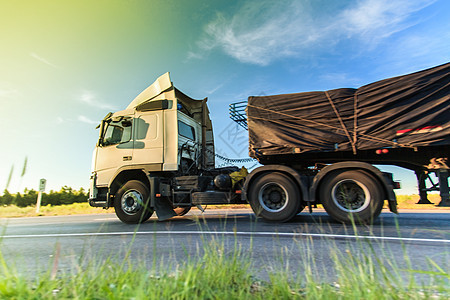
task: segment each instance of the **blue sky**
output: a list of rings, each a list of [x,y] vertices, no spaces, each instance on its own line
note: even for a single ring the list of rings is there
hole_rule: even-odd
[[[219,153],[232,157],[247,157],[246,132],[236,128],[228,117],[228,104],[243,100],[252,95],[264,95],[361,86],[382,79],[450,62],[450,0],[389,0],[329,1],[322,0],[272,1],[199,1],[138,1],[50,1],[2,1],[0,5],[0,107],[3,122],[0,146],[0,190],[4,189],[12,167],[13,173],[8,189],[13,192],[27,188],[37,189],[40,178],[47,178],[47,189],[59,190],[64,184],[76,188],[88,186],[92,152],[99,132],[94,128],[107,112],[125,108],[132,99],[164,72],[170,71],[173,82],[181,90],[196,99],[208,97],[216,138],[216,146]],[[416,184],[412,173],[395,168],[395,178],[402,181],[404,188],[401,193],[414,193]],[[21,176],[25,156],[28,160],[25,176]]]

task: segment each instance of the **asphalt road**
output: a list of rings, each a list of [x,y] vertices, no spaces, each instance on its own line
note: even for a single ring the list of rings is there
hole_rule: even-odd
[[[249,209],[233,210],[208,210],[202,214],[196,210],[183,217],[178,217],[160,223],[154,218],[140,225],[123,224],[112,214],[0,219],[2,231],[0,249],[5,260],[20,273],[30,276],[51,269],[56,255],[58,259],[58,270],[62,272],[81,270],[88,262],[103,263],[107,257],[120,262],[130,253],[129,261],[134,264],[146,264],[148,268],[173,270],[186,260],[199,259],[204,253],[204,245],[212,245],[212,241],[219,243],[222,247],[211,246],[212,251],[225,251],[227,255],[239,248],[243,256],[252,261],[252,270],[258,278],[267,279],[270,273],[284,269],[294,276],[302,276],[305,267],[313,266],[318,275],[326,280],[333,280],[335,265],[333,261],[335,255],[369,256],[376,257],[387,265],[394,264],[401,269],[437,271],[430,263],[430,259],[450,274],[450,211],[433,212],[427,211],[405,211],[398,215],[387,212],[382,213],[376,223],[370,226],[363,225],[351,226],[333,222],[324,212],[302,213],[289,223],[268,223],[254,217]]]

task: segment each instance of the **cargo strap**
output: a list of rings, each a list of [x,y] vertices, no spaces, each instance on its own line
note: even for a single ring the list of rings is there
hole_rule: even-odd
[[[337,130],[342,130],[341,128],[330,125],[323,123],[300,117],[284,113],[274,110],[253,105],[249,104],[246,106],[252,108],[259,110],[267,111],[268,112],[278,114],[287,117],[300,120],[327,128],[331,128]],[[416,148],[415,146],[404,144],[399,143],[395,141],[391,141],[386,139],[377,137],[370,135],[360,133],[358,136],[359,139],[371,140],[375,140],[389,144],[390,144],[394,147]],[[275,123],[278,123],[272,119],[268,119],[260,117],[254,117],[253,115],[252,119],[258,119]],[[345,134],[340,133],[345,136]]]
[[[357,139],[357,120],[357,104],[358,98],[357,96],[358,92],[356,91],[354,95],[354,131],[353,140],[356,145]]]
[[[356,139],[353,140],[350,135],[350,134],[337,109],[327,91],[324,92],[332,107],[346,135],[350,142],[353,152],[354,155],[356,155]],[[356,127],[354,130],[356,135]],[[356,114],[356,109],[355,112]]]

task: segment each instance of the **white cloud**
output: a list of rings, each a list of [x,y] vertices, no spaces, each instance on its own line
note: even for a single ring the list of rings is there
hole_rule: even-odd
[[[206,94],[210,95],[214,93],[220,89],[224,86],[224,83],[222,83],[213,88],[206,91]]]
[[[31,52],[30,55],[32,57],[43,63],[48,65],[54,68],[59,68],[58,66],[50,62],[50,61],[43,57],[33,52]]]
[[[187,55],[187,59],[199,59],[203,58],[203,55],[202,54],[191,51],[188,51]]]
[[[14,89],[2,88],[0,88],[0,98],[13,98],[15,96],[19,95],[19,91]]]
[[[357,35],[367,40],[379,40],[390,36],[395,33],[403,30],[417,23],[419,20],[411,20],[410,16],[416,12],[435,2],[437,0],[399,0],[395,1],[391,0],[366,0],[358,2],[356,6],[345,10],[341,13],[341,20],[337,24],[339,28],[350,36]]]
[[[99,100],[97,96],[94,92],[86,90],[83,90],[79,98],[80,101],[90,106],[98,108],[104,110],[109,110],[114,111],[118,109],[115,106],[108,103],[104,103],[103,101]]]
[[[9,99],[13,98],[19,95],[20,95],[20,91],[12,87],[11,84],[10,84],[6,82],[1,82],[0,85],[0,98],[4,98]]]
[[[97,121],[92,120],[85,116],[81,115],[79,115],[77,119],[78,119],[78,121],[89,124],[98,125],[99,122]]]
[[[357,38],[373,46],[383,39],[414,24],[411,15],[436,1],[434,0],[366,0],[356,1],[352,7],[347,7],[332,14],[314,10],[308,0],[294,0],[282,2],[276,1],[260,0],[248,2],[241,7],[233,16],[229,17],[219,13],[214,20],[205,26],[204,35],[197,43],[201,51],[209,51],[213,49],[218,49],[244,63],[267,65],[280,58],[301,56],[302,52],[312,47],[320,47],[324,49],[334,46],[337,42],[353,38]],[[198,58],[203,56],[192,51],[188,53],[188,58]]]
[[[209,50],[215,48],[219,48],[227,54],[243,62],[264,65],[268,64],[274,57],[282,57],[294,55],[298,50],[314,41],[318,38],[316,31],[311,25],[313,22],[310,18],[308,13],[309,9],[305,6],[300,7],[293,2],[288,7],[284,7],[277,2],[270,4],[263,2],[252,2],[245,4],[230,20],[221,14],[217,15],[216,19],[205,27],[206,36],[199,42],[200,49]]]

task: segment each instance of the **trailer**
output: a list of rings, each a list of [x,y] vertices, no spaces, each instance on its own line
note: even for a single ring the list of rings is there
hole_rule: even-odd
[[[398,213],[394,189],[400,187],[391,173],[382,172],[373,165],[390,164],[414,170],[418,176],[421,200],[425,201],[427,191],[437,189],[441,190],[441,205],[448,205],[448,158],[450,154],[450,63],[434,68],[373,83],[359,88],[254,97],[249,97],[247,102],[230,104],[230,117],[249,132],[249,156],[263,165],[248,173],[245,168],[231,167],[215,168],[215,159],[213,129],[207,105],[207,99],[195,100],[175,88],[168,73],[164,74],[132,101],[125,110],[107,114],[100,124],[99,140],[94,151],[89,201],[90,206],[108,208],[113,206],[119,219],[126,223],[144,223],[155,211],[160,221],[187,213],[191,207],[213,204],[234,204],[249,203],[256,215],[268,221],[283,222],[290,220],[308,206],[310,213],[317,204],[322,204],[329,215],[338,222],[355,222],[370,223],[378,217],[386,200],[390,211]],[[436,172],[440,180],[430,188],[426,188],[425,179],[430,172]]]

